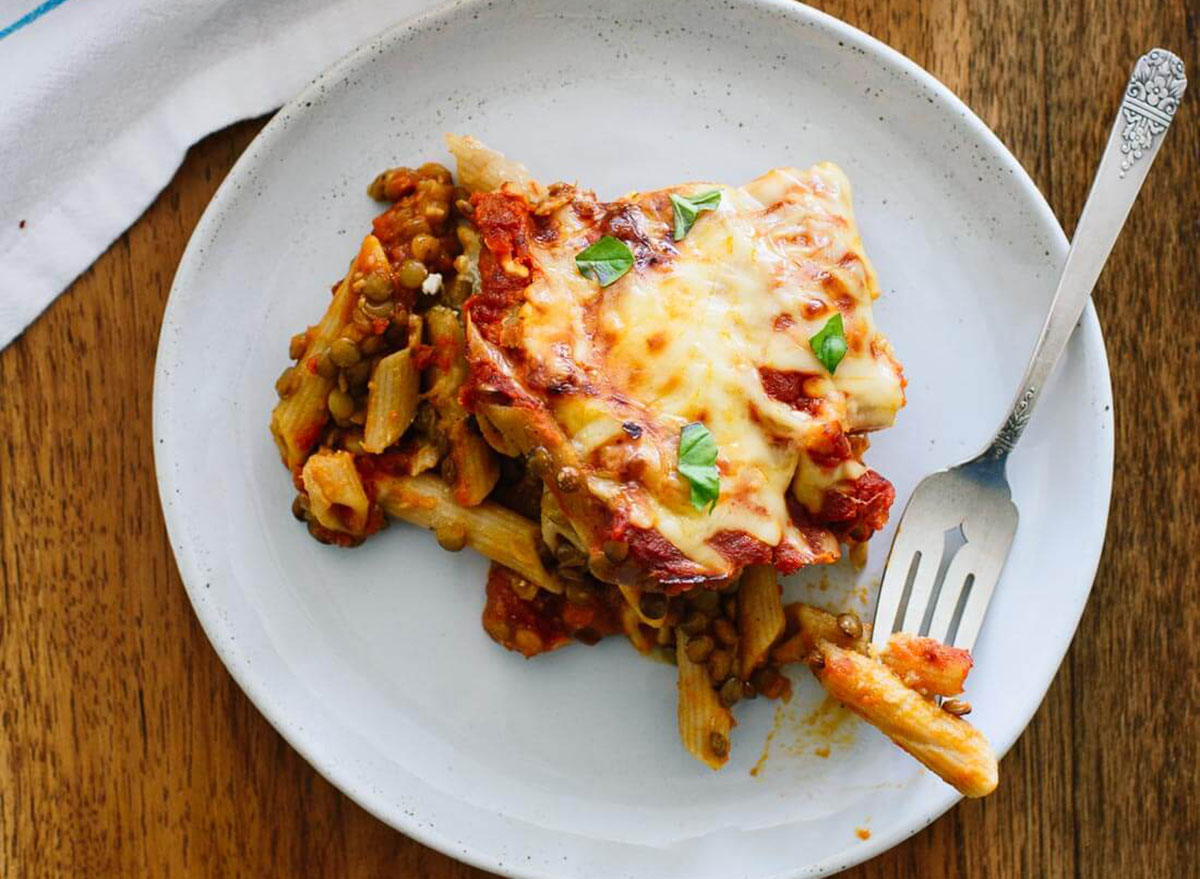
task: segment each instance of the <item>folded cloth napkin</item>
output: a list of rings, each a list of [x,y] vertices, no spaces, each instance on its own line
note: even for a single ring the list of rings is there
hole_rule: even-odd
[[[234,121],[264,113],[282,104],[329,64],[387,26],[431,7],[434,0],[44,0],[0,0],[0,254],[0,349],[8,344],[139,216],[170,179],[188,147],[203,136]]]

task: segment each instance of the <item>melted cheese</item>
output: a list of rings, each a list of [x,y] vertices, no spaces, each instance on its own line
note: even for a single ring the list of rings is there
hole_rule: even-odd
[[[593,216],[563,204],[552,215],[558,234],[550,243],[531,241],[533,276],[519,308],[521,369],[547,388],[559,383],[582,391],[546,395],[546,404],[587,471],[586,490],[638,527],[655,529],[686,556],[716,574],[730,573],[730,564],[709,541],[723,531],[745,532],[771,547],[779,545],[790,525],[787,492],[816,513],[828,488],[866,472],[854,457],[825,467],[807,451],[835,425],[840,435],[889,426],[903,401],[902,378],[887,343],[874,327],[870,307],[879,290],[854,224],[848,181],[834,165],[823,164],[806,171],[776,170],[741,188],[692,183],[669,191],[692,194],[721,189],[718,209],[701,214],[674,254],[634,269],[605,289],[579,273],[574,257],[598,237]],[[719,445],[720,499],[711,513],[691,506],[688,486],[676,470],[680,430],[691,421],[704,422]],[[816,415],[767,395],[760,369],[810,374],[804,391],[823,400]],[[832,377],[815,356],[808,341],[840,310],[849,349]],[[642,230],[653,241],[670,242],[669,218],[661,209],[665,193],[632,194],[620,203],[645,207]]]
[[[786,494],[793,482],[798,500],[819,508],[823,487],[860,474],[864,468],[852,459],[831,470],[814,465],[803,453],[810,437],[834,420],[850,431],[889,425],[903,399],[898,372],[889,358],[879,358],[870,346],[878,340],[869,310],[877,288],[853,224],[847,183],[837,168],[824,164],[807,173],[776,171],[742,189],[693,184],[677,190],[689,195],[719,187],[723,195],[716,211],[702,214],[667,265],[632,272],[606,289],[579,274],[573,256],[589,243],[568,218],[554,247],[533,252],[540,274],[528,290],[520,312],[525,354],[553,376],[565,378],[581,370],[609,392],[602,396],[569,395],[554,405],[554,413],[581,456],[592,456],[608,442],[620,441],[629,450],[612,463],[636,454],[651,461],[638,486],[606,477],[602,459],[589,487],[611,504],[623,504],[634,525],[653,527],[690,558],[713,570],[724,567],[723,557],[708,541],[721,531],[743,531],[773,547],[780,542],[787,519]],[[830,303],[830,289],[851,299],[842,305],[849,350],[831,380],[823,381],[828,412],[821,420],[766,395],[759,367],[826,375],[808,342],[834,313],[828,310],[806,319],[813,303]],[[673,469],[679,431],[691,420],[705,423],[720,448],[721,498],[712,514],[691,507],[687,486]],[[639,443],[624,437],[620,426],[631,415],[647,432]],[[795,322],[781,331],[774,322],[783,313]],[[588,319],[593,318],[596,332],[589,336]]]

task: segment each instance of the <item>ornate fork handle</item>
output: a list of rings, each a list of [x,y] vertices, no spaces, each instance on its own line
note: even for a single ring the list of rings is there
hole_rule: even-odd
[[[1161,144],[1162,138],[1174,117],[1187,85],[1183,62],[1171,52],[1157,47],[1138,59],[1133,70],[1092,187],[1079,220],[1053,302],[1009,415],[982,456],[1002,460],[1012,451],[1028,423],[1041,390],[1061,356]]]

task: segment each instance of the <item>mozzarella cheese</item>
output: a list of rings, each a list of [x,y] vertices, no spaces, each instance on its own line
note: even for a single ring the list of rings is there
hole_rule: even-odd
[[[697,183],[600,204],[573,189],[541,217],[526,244],[532,270],[502,344],[491,344],[487,358],[505,360],[510,375],[551,415],[575,462],[583,465],[587,493],[633,527],[654,530],[713,579],[732,575],[736,568],[719,548],[721,532],[737,532],[777,548],[794,527],[788,494],[819,521],[826,494],[859,478],[867,469],[849,450],[845,436],[889,426],[904,401],[902,373],[871,317],[878,286],[854,224],[849,183],[837,167],[823,163],[803,172],[779,168],[741,188]],[[720,497],[712,512],[691,506],[688,485],[676,470],[680,430],[690,422],[703,422],[719,447]],[[632,246],[638,264],[607,288],[580,274],[574,257],[601,236],[615,232]],[[682,241],[672,241],[669,193],[695,195],[716,189],[722,194],[716,210],[702,213]],[[814,353],[809,340],[837,313],[842,314],[847,351],[832,376]],[[801,396],[770,392],[763,372],[779,374]],[[587,523],[575,523],[580,532],[599,540]],[[472,348],[489,345],[476,332]]]

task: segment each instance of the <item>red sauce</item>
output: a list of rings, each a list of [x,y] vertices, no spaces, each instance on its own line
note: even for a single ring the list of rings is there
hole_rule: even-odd
[[[516,405],[531,409],[531,401],[526,392],[508,375],[488,360],[473,358],[468,361],[469,375],[460,394],[460,400],[466,408],[473,411],[479,403],[498,403],[504,405]]]
[[[800,549],[789,541],[785,539],[775,548],[773,562],[776,568],[784,575],[792,574],[809,564],[804,553]]]
[[[801,567],[835,561],[839,551],[832,541],[829,529],[823,525],[815,522],[804,507],[793,497],[789,495],[786,502],[793,527],[799,532],[800,538],[799,542],[795,543],[786,539],[776,549],[776,567],[784,574],[793,573]]]
[[[822,398],[809,396],[805,390],[805,381],[818,377],[814,374],[797,371],[780,370],[769,367],[759,367],[760,380],[767,395],[798,410],[814,415],[820,410]]]
[[[655,529],[644,529],[631,525],[622,518],[614,517],[609,533],[609,539],[626,542],[629,547],[629,559],[640,568],[639,573],[657,580],[667,594],[677,594],[693,586],[711,579],[700,566],[686,556]]]
[[[393,206],[376,217],[372,222],[372,231],[385,251],[389,251],[402,236],[401,224],[406,222],[407,217],[402,217],[398,206]]]
[[[789,499],[789,510],[793,524],[800,533],[800,541],[784,539],[778,546],[773,547],[745,532],[730,530],[718,532],[709,541],[735,568],[753,564],[770,564],[786,575],[810,565],[834,561],[837,556],[831,540],[830,529],[823,523],[815,523],[797,502]],[[629,559],[640,567],[638,573],[656,579],[669,596],[707,582],[718,583],[723,581],[708,574],[656,530],[638,528],[615,518],[609,532],[610,539],[626,541],[629,546]],[[868,501],[867,515],[874,512]],[[883,511],[883,521],[886,522],[886,505]]]
[[[844,491],[834,490],[826,494],[816,520],[827,525],[842,538],[862,542],[886,525],[890,507],[895,497],[895,490],[889,481],[872,470],[867,470]]]
[[[306,455],[320,436],[327,421],[326,417],[322,416],[315,422],[297,431],[295,435],[295,440],[297,448]]]
[[[364,487],[372,502],[376,496],[375,477],[379,475],[396,476],[406,476],[412,474],[414,459],[418,451],[417,443],[410,437],[404,440],[401,446],[380,454],[361,454],[355,456],[355,465],[362,479]]]
[[[563,597],[539,589],[531,599],[522,599],[512,587],[519,575],[497,564],[491,564],[486,590],[486,602],[482,618],[483,626],[490,636],[507,649],[520,652],[528,658],[563,647],[573,640],[594,643],[601,638],[622,631],[613,598],[617,590],[597,590],[597,600],[591,605],[573,605]]]
[[[531,282],[532,262],[527,242],[532,234],[529,203],[522,197],[508,193],[494,192],[473,194],[472,201],[475,210],[474,221],[483,241],[479,263],[482,289],[465,303],[465,307],[474,323],[487,340],[495,344],[501,344],[501,323],[506,311],[521,299],[521,292]],[[505,261],[524,267],[527,273],[524,277],[504,271]]]
[[[419,369],[423,370],[436,361],[440,370],[448,371],[453,363],[454,359],[454,352],[440,352],[433,346],[422,344],[412,345],[413,353],[413,363]]]
[[[739,566],[754,564],[761,565],[773,563],[773,554],[772,547],[755,537],[742,531],[725,530],[715,534],[708,542],[733,564]]]
[[[926,663],[939,670],[963,667],[970,669],[973,663],[970,653],[963,649],[945,645],[933,638],[921,637],[912,639],[917,655]]]
[[[849,439],[837,423],[822,425],[821,429],[809,442],[805,449],[813,463],[822,468],[832,469],[853,456],[853,450]]]

